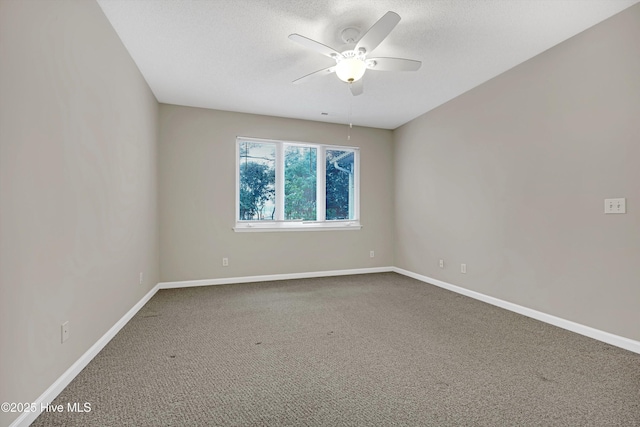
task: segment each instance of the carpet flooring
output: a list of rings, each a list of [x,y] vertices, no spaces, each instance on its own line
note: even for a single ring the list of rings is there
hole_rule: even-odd
[[[487,426],[640,426],[640,355],[393,273],[376,274],[163,290],[157,293],[52,403],[90,403],[90,413],[42,413],[33,426]]]

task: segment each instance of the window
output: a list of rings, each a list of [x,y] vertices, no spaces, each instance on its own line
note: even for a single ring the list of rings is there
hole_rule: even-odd
[[[236,222],[235,231],[280,231],[318,229],[343,229],[356,230],[361,228],[359,221],[359,152],[358,148],[238,137],[237,142],[236,201]]]

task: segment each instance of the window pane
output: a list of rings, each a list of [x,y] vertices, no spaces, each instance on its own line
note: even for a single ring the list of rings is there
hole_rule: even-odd
[[[316,190],[317,148],[289,145],[285,147],[285,220],[316,220]]]
[[[337,220],[354,219],[355,214],[354,205],[354,152],[349,150],[326,150],[326,220]]]
[[[276,145],[272,143],[248,142],[239,142],[239,171],[240,199],[239,220],[273,220],[275,216],[275,165]]]

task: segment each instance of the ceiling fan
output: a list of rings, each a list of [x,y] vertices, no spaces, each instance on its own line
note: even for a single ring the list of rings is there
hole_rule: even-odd
[[[417,71],[421,65],[421,61],[397,58],[366,58],[370,53],[385,39],[401,19],[397,13],[389,11],[372,26],[356,43],[356,39],[360,33],[357,28],[347,28],[340,34],[348,47],[355,45],[352,49],[348,49],[340,52],[321,43],[295,33],[288,36],[289,39],[335,60],[336,64],[332,66],[312,73],[293,81],[295,85],[318,77],[334,73],[343,81],[349,83],[351,93],[355,96],[363,93],[362,77],[367,69],[381,71]]]

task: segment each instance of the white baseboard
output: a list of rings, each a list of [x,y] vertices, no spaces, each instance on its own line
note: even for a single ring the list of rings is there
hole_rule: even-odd
[[[625,349],[640,354],[640,342],[596,329],[535,310],[489,296],[438,280],[402,269],[394,267],[392,271],[460,294],[491,304],[558,327]]]
[[[312,272],[250,276],[235,277],[216,279],[193,280],[187,281],[163,282],[159,283],[160,289],[167,289],[188,287],[201,286],[221,285],[243,283],[263,282],[267,281],[286,280],[295,279],[324,277],[363,274],[390,272],[394,271],[394,267],[377,267],[375,268],[368,268]]]
[[[129,321],[155,294],[159,288],[157,284],[111,328],[92,346],[68,369],[34,402],[37,408],[37,412],[25,412],[10,424],[10,427],[28,427],[40,415],[42,407],[47,407],[62,391],[88,364],[104,347]]]

